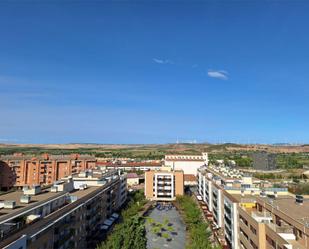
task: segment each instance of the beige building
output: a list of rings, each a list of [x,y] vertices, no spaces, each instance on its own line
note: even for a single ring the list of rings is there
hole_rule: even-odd
[[[146,198],[150,200],[165,201],[170,201],[175,200],[177,195],[184,195],[184,174],[182,170],[173,170],[169,167],[163,167],[159,170],[153,171],[149,171],[145,172],[145,194]]]
[[[256,179],[245,177],[235,179],[231,178],[227,178],[205,167],[199,168],[198,181],[198,199],[204,212],[210,223],[216,240],[221,244],[223,248],[240,249],[309,249],[309,199],[305,199],[301,196],[295,196],[290,193],[284,188],[270,188],[266,187]]]

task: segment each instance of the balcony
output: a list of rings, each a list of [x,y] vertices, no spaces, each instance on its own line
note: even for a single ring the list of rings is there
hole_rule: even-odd
[[[225,213],[227,213],[230,217],[231,215],[231,208],[226,205],[224,205],[224,207]]]
[[[158,192],[157,195],[160,196],[167,195],[165,196],[170,196],[173,194],[170,192]]]
[[[268,226],[274,231],[280,235],[283,239],[288,240],[296,240],[296,237],[293,232],[293,227],[287,224],[285,224],[281,226],[279,226],[273,223],[269,223]]]

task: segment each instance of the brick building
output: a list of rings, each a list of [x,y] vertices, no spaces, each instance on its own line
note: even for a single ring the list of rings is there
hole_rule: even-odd
[[[0,189],[8,189],[14,186],[17,187],[21,187],[27,185],[33,185],[37,184],[44,185],[50,185],[55,181],[72,174],[88,169],[94,168],[96,165],[96,161],[95,157],[88,155],[81,155],[77,154],[67,155],[51,155],[45,154],[38,156],[32,156],[17,154],[0,156]]]

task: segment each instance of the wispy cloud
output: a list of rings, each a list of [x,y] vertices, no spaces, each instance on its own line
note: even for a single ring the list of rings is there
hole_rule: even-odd
[[[163,59],[153,58],[153,60],[155,63],[162,64],[174,64],[174,62],[172,60],[168,59]]]
[[[11,142],[17,142],[20,140],[13,138],[15,139],[5,138],[0,138],[0,143]]]
[[[228,75],[229,75],[227,71],[221,70],[208,70],[208,76],[212,78],[215,78],[223,80],[228,80]]]

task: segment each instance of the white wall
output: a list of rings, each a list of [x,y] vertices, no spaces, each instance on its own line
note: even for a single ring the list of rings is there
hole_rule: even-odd
[[[202,161],[175,161],[165,160],[165,166],[168,166],[173,168],[176,170],[183,170],[184,172],[184,174],[190,174],[197,175],[197,169],[204,165],[204,162]]]

